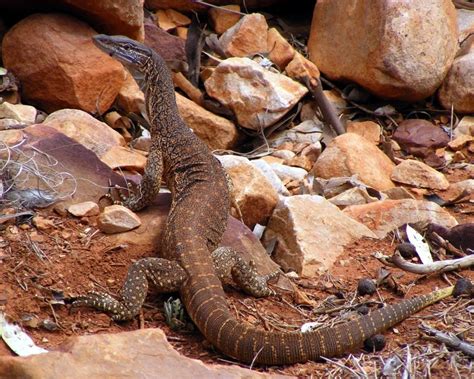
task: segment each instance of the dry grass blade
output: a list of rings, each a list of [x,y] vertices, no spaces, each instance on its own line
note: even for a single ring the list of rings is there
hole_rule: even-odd
[[[2,206],[9,207],[42,207],[47,206],[55,201],[66,198],[73,195],[77,187],[77,181],[71,174],[60,170],[59,162],[51,156],[33,147],[29,148],[28,152],[22,150],[23,140],[14,146],[8,146],[5,144],[0,145],[0,175],[4,183],[4,193],[2,199]],[[64,188],[70,188],[66,192]]]

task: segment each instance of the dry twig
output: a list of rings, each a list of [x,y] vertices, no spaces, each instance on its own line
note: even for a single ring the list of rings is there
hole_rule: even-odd
[[[431,327],[423,323],[420,327],[427,336],[425,339],[434,340],[438,342],[442,343],[451,348],[462,351],[465,354],[471,357],[474,357],[474,345],[465,342],[460,339],[455,335],[451,333],[446,333]]]
[[[380,253],[375,253],[374,256],[384,264],[397,267],[406,271],[418,274],[428,274],[437,272],[439,273],[461,269],[474,265],[474,255],[470,255],[462,258],[437,261],[430,264],[415,264],[407,261],[401,256],[399,252],[395,252],[393,256],[389,257]]]

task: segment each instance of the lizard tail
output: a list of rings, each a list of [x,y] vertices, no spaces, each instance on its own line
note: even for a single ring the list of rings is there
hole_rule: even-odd
[[[359,346],[368,338],[400,322],[425,307],[451,295],[454,287],[448,287],[375,310],[369,314],[337,326],[304,333],[298,332],[280,332],[266,331],[237,320],[230,312],[225,300],[225,295],[219,282],[212,280],[213,275],[203,279],[207,286],[203,286],[202,278],[198,280],[192,280],[182,289],[183,301],[191,317],[200,330],[215,347],[227,355],[243,362],[271,365],[291,364],[328,357],[338,356]]]

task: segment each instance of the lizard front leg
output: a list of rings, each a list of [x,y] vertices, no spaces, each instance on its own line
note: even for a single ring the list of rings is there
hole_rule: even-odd
[[[152,203],[159,193],[160,189],[163,170],[162,154],[159,141],[155,138],[152,137],[152,142],[150,147],[146,165],[140,184],[134,189],[133,193],[130,194],[122,201],[124,206],[134,211],[139,211]]]

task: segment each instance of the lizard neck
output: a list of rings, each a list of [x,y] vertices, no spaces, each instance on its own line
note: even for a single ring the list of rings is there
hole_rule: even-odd
[[[146,102],[146,110],[152,130],[150,130],[151,134],[159,134],[161,139],[174,136],[181,131],[176,129],[186,128],[179,114],[174,89],[174,85],[169,71],[164,60],[155,53],[151,60],[150,59],[145,71],[145,82],[146,84],[144,89]]]

